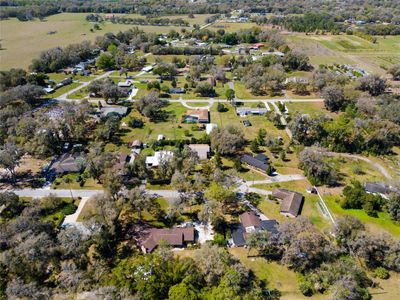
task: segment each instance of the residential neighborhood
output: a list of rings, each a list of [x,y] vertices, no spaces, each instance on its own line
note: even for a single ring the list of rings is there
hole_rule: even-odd
[[[192,300],[219,299],[333,299],[337,300],[398,299],[400,295],[400,31],[398,1],[337,0],[243,1],[53,1],[18,1],[1,2],[0,26],[0,299],[188,299]]]

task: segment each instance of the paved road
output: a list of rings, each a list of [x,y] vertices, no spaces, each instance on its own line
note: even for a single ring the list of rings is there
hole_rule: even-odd
[[[108,77],[113,71],[108,71],[103,74],[93,78],[92,80],[84,82],[79,86],[71,90],[70,90],[63,94],[53,99],[60,101],[75,101],[77,100],[68,99],[67,97],[77,91],[87,86],[92,82],[96,80],[102,79]]]
[[[15,190],[0,190],[0,192],[12,191],[13,192],[19,196],[24,197],[32,197],[37,198],[46,197],[52,194],[58,197],[82,197],[80,198],[90,197],[94,196],[94,195],[103,193],[103,190],[80,190],[58,189],[17,189]]]

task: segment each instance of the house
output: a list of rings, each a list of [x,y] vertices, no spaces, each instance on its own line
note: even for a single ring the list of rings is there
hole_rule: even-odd
[[[185,123],[209,123],[209,111],[206,109],[189,109],[191,110],[187,110],[183,118]]]
[[[155,228],[151,229],[149,234],[147,238],[140,244],[141,248],[144,253],[149,253],[153,251],[159,244],[162,241],[174,247],[183,247],[190,243],[195,243],[195,231],[193,227],[176,227],[169,229],[161,229]]]
[[[143,143],[141,141],[137,139],[138,140],[135,140],[129,144],[129,147],[133,149],[141,149],[143,147]]]
[[[149,66],[144,67],[143,66],[142,71],[147,72],[149,72],[153,70],[153,66],[149,65]]]
[[[273,52],[262,52],[261,55],[264,56],[274,55],[275,56],[284,57],[285,54],[283,52],[275,51]]]
[[[236,110],[237,115],[244,117],[248,115],[263,115],[267,113],[269,109],[265,108],[260,108],[242,107],[238,107]]]
[[[207,144],[190,144],[188,145],[190,149],[198,154],[200,160],[204,160],[208,159],[210,152],[210,146]]]
[[[130,161],[130,157],[127,154],[123,153],[118,153],[116,157],[116,162],[113,168],[116,172],[120,174],[124,172],[124,168],[127,162]]]
[[[65,78],[58,83],[57,86],[58,87],[60,87],[68,85],[72,83],[72,81],[73,83],[72,78],[68,77],[66,78]]]
[[[248,47],[249,49],[254,50],[260,50],[258,49],[264,46],[264,44],[262,43],[258,43],[254,44]]]
[[[119,106],[105,106],[100,109],[100,112],[101,116],[106,117],[107,117],[114,114],[114,115],[118,115],[121,117],[125,116],[128,112],[128,108],[127,107]]]
[[[242,163],[244,163],[250,166],[263,172],[266,172],[268,165],[268,164],[265,160],[261,160],[256,158],[249,154],[244,154],[240,159]]]
[[[207,83],[208,83],[213,87],[217,86],[216,85],[216,81],[214,77],[213,76],[209,76],[207,79]]]
[[[164,160],[170,160],[173,156],[173,152],[171,151],[159,151],[155,152],[154,156],[147,156],[145,162],[147,167],[158,167],[161,161],[162,162]]]
[[[169,88],[169,93],[172,94],[184,94],[186,92],[184,88]]]
[[[296,217],[300,214],[302,207],[304,199],[303,200],[303,195],[297,192],[281,188],[277,188],[272,191],[272,196],[275,198],[282,200],[281,202],[280,213],[288,217]]]
[[[247,234],[262,231],[266,231],[272,234],[278,233],[278,222],[275,220],[262,220],[252,211],[249,212],[242,213],[239,217],[240,223],[233,226],[232,225],[231,232],[233,245],[237,247],[242,247],[246,245]]]
[[[80,153],[76,152],[78,153],[65,153],[63,154],[50,165],[49,171],[57,174],[78,173],[82,171],[84,167],[85,163],[85,159],[84,158],[83,153]]]
[[[299,83],[304,84],[309,84],[309,79],[304,77],[288,77],[290,78],[286,78],[284,84],[286,85],[291,84],[295,84]]]
[[[54,92],[54,87],[53,89],[50,85],[42,89],[47,93],[51,93]]]
[[[367,193],[374,194],[378,194],[384,197],[391,192],[391,190],[389,186],[382,182],[366,182],[364,188]]]
[[[206,124],[206,134],[209,135],[212,131],[212,130],[217,128],[218,127],[217,124],[213,123],[208,123],[210,124]]]
[[[125,88],[130,88],[132,86],[133,82],[130,80],[125,80],[127,81],[119,82],[118,83],[118,87]]]

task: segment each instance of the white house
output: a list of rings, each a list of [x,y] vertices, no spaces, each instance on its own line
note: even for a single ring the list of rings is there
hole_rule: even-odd
[[[217,128],[218,127],[217,124],[213,123],[208,123],[210,124],[206,124],[206,134],[209,135],[213,129]]]
[[[166,160],[170,160],[173,156],[173,152],[171,151],[159,151],[155,152],[154,156],[147,156],[146,159],[146,166],[149,167],[158,167],[161,161]]]

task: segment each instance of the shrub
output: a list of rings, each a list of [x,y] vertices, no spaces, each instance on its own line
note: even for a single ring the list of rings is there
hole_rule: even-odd
[[[304,276],[301,275],[298,277],[299,289],[303,295],[309,297],[313,295],[314,294],[314,290],[313,286],[311,282],[307,280],[306,279]]]
[[[375,269],[373,274],[374,274],[375,277],[382,279],[388,279],[390,276],[389,272],[384,268],[383,267],[379,267]]]

